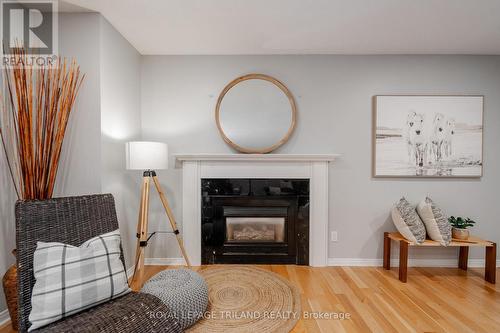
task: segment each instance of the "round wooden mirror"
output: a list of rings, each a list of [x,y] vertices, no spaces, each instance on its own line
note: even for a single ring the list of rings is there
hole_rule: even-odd
[[[295,128],[296,118],[296,106],[293,96],[284,84],[272,77],[262,74],[250,74],[235,79],[224,88],[218,99],[216,107],[216,121],[218,129],[224,141],[239,152],[248,153],[269,153],[284,144],[289,138]]]

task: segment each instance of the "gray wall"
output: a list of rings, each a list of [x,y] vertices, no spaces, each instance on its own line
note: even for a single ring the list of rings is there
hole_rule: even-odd
[[[144,56],[142,72],[142,131],[144,139],[167,141],[171,153],[232,152],[219,136],[214,120],[214,108],[218,94],[226,84],[237,76],[254,72],[269,74],[276,77],[286,84],[296,98],[298,106],[298,121],[296,130],[289,142],[279,149],[277,153],[341,153],[343,157],[330,168],[330,230],[338,230],[338,242],[330,243],[329,258],[343,258],[380,259],[382,254],[382,232],[394,229],[388,213],[392,204],[403,195],[415,203],[429,194],[448,214],[471,216],[479,221],[474,233],[498,241],[500,236],[497,218],[500,214],[497,191],[500,181],[497,172],[500,166],[499,148],[500,132],[500,57],[496,56]],[[480,179],[469,180],[461,179],[433,180],[413,179],[375,179],[371,177],[372,96],[378,94],[406,94],[485,94],[484,135],[484,176]],[[180,171],[171,169],[163,172],[160,176],[171,198],[175,214],[181,222],[181,188]],[[150,252],[151,257],[174,257],[178,255],[174,240],[161,235]],[[438,253],[424,249],[412,249],[411,257],[421,258],[453,258],[457,249],[443,249]],[[156,220],[152,223],[164,223],[161,207],[155,203],[151,216]],[[470,257],[481,257],[483,252],[473,252]]]
[[[101,192],[100,176],[95,167],[100,164],[101,155],[100,136],[100,77],[99,42],[100,14],[91,13],[71,14],[59,14],[59,54],[70,59],[76,59],[86,77],[71,115],[65,138],[55,190],[55,196],[97,193]]]
[[[141,174],[125,170],[125,142],[140,139],[141,124],[140,109],[140,55],[114,28],[107,20],[101,17],[101,46],[100,50],[101,86],[101,181],[103,193],[110,193],[114,194],[127,266],[131,266],[135,248],[135,239],[137,216],[137,205],[139,201],[139,191],[142,178]]]

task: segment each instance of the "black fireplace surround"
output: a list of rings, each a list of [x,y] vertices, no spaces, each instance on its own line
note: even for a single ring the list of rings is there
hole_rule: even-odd
[[[202,247],[201,252],[202,264],[291,264],[308,265],[309,261],[309,179],[202,179],[202,219],[201,223],[202,233]]]

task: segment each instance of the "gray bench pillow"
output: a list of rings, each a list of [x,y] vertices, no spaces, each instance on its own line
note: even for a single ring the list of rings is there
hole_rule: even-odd
[[[421,244],[426,238],[426,229],[424,224],[417,213],[414,206],[413,206],[403,197],[396,203],[392,209],[391,213],[393,222],[400,234],[404,237],[411,242]]]
[[[444,246],[448,246],[451,241],[452,236],[451,233],[451,226],[446,215],[443,212],[429,197],[427,197],[419,203],[417,207],[417,211],[423,222],[427,230],[427,233],[431,239],[438,242]]]

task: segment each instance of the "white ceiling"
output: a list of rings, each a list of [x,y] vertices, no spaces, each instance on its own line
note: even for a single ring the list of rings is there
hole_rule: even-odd
[[[102,13],[140,53],[148,55],[157,54],[331,54],[500,54],[500,0],[145,0],[65,0],[75,5]]]

